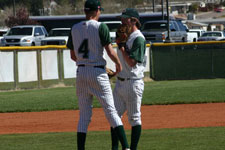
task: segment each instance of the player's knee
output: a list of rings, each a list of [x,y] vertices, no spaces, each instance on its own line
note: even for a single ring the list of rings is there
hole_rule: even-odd
[[[80,119],[80,121],[86,123],[84,124],[89,124],[91,122],[92,114],[93,113],[85,114],[81,113],[80,116],[81,114]]]
[[[134,117],[129,117],[129,122],[131,126],[135,126],[140,125],[142,124],[141,119],[141,118],[137,116],[132,116]]]

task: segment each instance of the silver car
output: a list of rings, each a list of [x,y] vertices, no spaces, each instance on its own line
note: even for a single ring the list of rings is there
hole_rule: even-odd
[[[7,33],[8,34],[5,34],[3,39],[1,39],[1,43],[2,42],[4,46],[32,46],[41,45],[41,40],[47,36],[48,34],[44,26],[36,25],[23,25],[19,26],[15,26],[10,29]]]
[[[198,39],[198,41],[217,41],[224,40],[225,38],[225,33],[222,31],[207,31],[209,32],[204,32]]]
[[[49,33],[48,37],[45,37],[45,38],[41,40],[41,45],[66,45],[68,40],[69,34],[70,36],[71,29],[69,28],[54,28],[50,30]]]
[[[165,42],[168,37],[167,26],[167,20],[157,20],[153,21],[148,21],[144,23],[141,30],[147,41],[149,41],[153,43],[156,42]],[[170,33],[170,37],[172,41],[177,42],[187,42],[187,32],[185,27],[181,21],[179,20],[170,20],[170,23],[169,27],[171,32]]]

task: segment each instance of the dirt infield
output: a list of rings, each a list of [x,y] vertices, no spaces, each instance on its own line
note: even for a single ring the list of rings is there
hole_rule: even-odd
[[[225,126],[225,103],[211,103],[209,104],[192,104],[174,105],[158,106],[160,105],[148,106],[142,106],[142,113],[143,129],[175,128],[203,127]],[[26,133],[34,133],[57,132],[72,132],[76,131],[76,127],[78,120],[79,111],[71,110],[73,111],[55,111],[41,112],[19,113],[0,113],[0,134]],[[109,125],[105,117],[102,108],[93,109],[93,114],[92,121],[89,127],[89,131],[109,130]],[[123,121],[126,129],[130,129],[126,116],[124,116]]]

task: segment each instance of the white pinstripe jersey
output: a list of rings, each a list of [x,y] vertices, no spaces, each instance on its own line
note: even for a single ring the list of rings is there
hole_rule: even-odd
[[[139,61],[142,61],[137,63],[134,67],[130,67],[127,63],[123,57],[123,56],[120,50],[118,51],[118,55],[120,59],[123,69],[118,75],[119,77],[123,78],[140,79],[144,77],[144,70],[146,66],[146,62],[147,58],[145,50],[145,38],[141,32],[139,31],[141,30],[136,30],[130,35],[127,42],[126,43],[127,47],[126,50],[128,53],[129,55],[134,50],[136,51],[138,49],[141,54],[142,52],[143,56],[139,58],[143,59]],[[134,43],[137,38],[139,38],[138,40],[142,41],[141,42],[141,47],[137,47],[137,49],[136,49],[135,45],[136,47],[135,43]],[[132,49],[133,47],[134,49]]]
[[[84,65],[93,66],[97,66],[106,65],[106,62],[104,58],[103,57],[103,51],[104,49],[101,43],[101,41],[99,35],[99,27],[101,24],[101,23],[95,20],[90,20],[86,21],[83,21],[77,24],[76,24],[72,27],[72,31],[71,31],[73,43],[75,54],[77,58],[77,62],[76,60],[77,65],[84,64]]]

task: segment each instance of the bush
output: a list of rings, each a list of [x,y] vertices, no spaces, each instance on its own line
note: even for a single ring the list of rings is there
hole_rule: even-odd
[[[21,8],[16,12],[16,16],[10,15],[5,21],[6,26],[11,27],[18,25],[30,25],[39,24],[36,21],[29,19],[29,14],[26,8]]]

